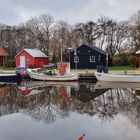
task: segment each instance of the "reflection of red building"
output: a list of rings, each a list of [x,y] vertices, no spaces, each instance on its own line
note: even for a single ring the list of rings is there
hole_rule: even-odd
[[[7,87],[6,85],[0,85],[0,96],[4,95],[6,93]]]
[[[0,45],[0,66],[5,66],[5,60],[8,55],[8,54],[4,48],[5,47],[1,47]]]
[[[29,95],[32,90],[32,88],[28,88],[26,84],[27,83],[21,83],[20,86],[17,86],[16,89],[21,92],[24,96]]]

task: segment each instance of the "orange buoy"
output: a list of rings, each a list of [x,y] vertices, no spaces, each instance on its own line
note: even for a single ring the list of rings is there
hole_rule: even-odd
[[[76,140],[84,140],[84,138],[85,134],[81,135],[83,136],[78,137],[78,139]]]

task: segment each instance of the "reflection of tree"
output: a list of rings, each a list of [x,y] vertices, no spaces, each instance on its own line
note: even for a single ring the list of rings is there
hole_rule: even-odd
[[[100,106],[104,108],[100,108],[101,111],[98,111],[98,113],[101,112],[101,114],[99,116],[101,115],[102,119],[109,118],[114,118],[112,117],[118,113],[118,112],[129,117],[130,120],[140,128],[140,124],[139,126],[140,120],[139,122],[140,116],[140,101],[137,97],[136,99],[136,95],[134,91],[130,89],[120,89],[116,88],[118,89],[112,89],[107,92],[103,95],[100,96],[105,96],[101,98],[103,99],[99,101],[102,101],[103,105]]]
[[[85,114],[85,113],[91,116],[96,115],[103,121],[113,119],[119,112],[120,114],[128,116],[132,123],[136,124],[140,129],[140,100],[135,93],[135,91],[131,89],[121,89],[117,88],[115,89],[111,89],[105,92],[105,90],[89,90],[92,89],[89,84],[89,86],[84,87],[84,85],[82,85],[82,91],[79,85],[79,88],[72,87],[70,88],[71,94],[70,96],[64,96],[63,92],[60,93],[59,86],[50,86],[42,87],[43,90],[38,94],[33,95],[25,97],[18,91],[15,90],[14,85],[6,86],[6,90],[4,94],[0,95],[0,114],[3,115],[18,112],[22,112],[29,115],[34,119],[38,121],[42,121],[48,124],[49,124],[57,120],[57,118],[65,118],[69,116],[71,112],[77,112],[81,114]],[[65,85],[64,88],[68,88]]]
[[[110,93],[110,96],[107,96],[107,99],[105,95],[101,95],[101,98],[99,103],[97,100],[96,104],[98,113],[100,118],[103,120],[113,119],[115,117],[113,116],[117,114],[116,109],[116,107],[114,105],[114,99],[112,93]],[[101,108],[98,107],[99,105],[100,107]],[[109,90],[108,92],[110,92]]]
[[[64,118],[68,115],[70,111],[67,111],[69,106],[66,101],[65,104],[60,100],[59,95],[57,91],[57,88],[55,87],[45,87],[45,89],[43,93],[36,95],[37,96],[36,101],[35,99],[34,105],[31,105],[23,111],[25,113],[31,116],[36,120],[41,120],[45,122],[46,123],[50,123],[54,122],[57,118],[58,117]],[[30,98],[30,97],[31,96],[27,97]]]
[[[14,87],[13,85],[8,85],[10,86],[6,86],[2,87],[5,89],[2,91],[1,90],[0,99],[0,116],[13,113],[18,112],[18,108],[17,104],[14,104],[17,102],[17,98],[15,98],[19,96],[18,94],[14,94],[17,92],[14,90],[13,91]],[[12,95],[12,99],[11,97]]]
[[[35,99],[38,99],[34,101],[36,101],[34,105],[28,105],[30,106],[23,111],[23,112],[33,117],[33,119],[38,120],[38,121],[41,120],[45,122],[46,123],[51,123],[55,121],[56,119],[56,114],[54,110],[53,112],[53,108],[55,108],[55,106],[52,102],[51,99],[52,101],[52,96],[49,92],[50,88],[46,89],[45,88],[44,92],[36,96],[38,97]]]

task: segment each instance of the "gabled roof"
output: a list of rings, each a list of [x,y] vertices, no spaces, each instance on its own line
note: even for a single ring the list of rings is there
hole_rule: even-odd
[[[25,51],[33,57],[49,57],[40,50],[34,49],[24,49],[20,51],[15,57],[19,55],[23,50]]]
[[[82,46],[90,47],[92,49],[102,54],[105,54],[106,56],[106,52],[102,50],[99,48],[98,48],[94,45],[95,46],[89,45],[84,44],[80,46],[77,48],[77,49],[81,47]],[[73,50],[74,52],[74,49]]]
[[[0,47],[0,56],[8,56],[8,54],[4,48],[2,47]]]
[[[102,54],[106,54],[106,52],[95,46],[89,45],[85,45],[87,46]]]

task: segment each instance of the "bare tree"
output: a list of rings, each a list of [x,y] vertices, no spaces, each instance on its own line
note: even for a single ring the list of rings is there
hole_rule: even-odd
[[[102,17],[98,19],[97,23],[101,31],[101,34],[97,41],[97,45],[98,44],[100,49],[103,49],[104,45],[105,47],[106,41],[107,33],[109,21],[109,18],[105,17],[102,16]]]
[[[72,47],[72,37],[71,30],[72,30],[70,25],[63,21],[59,21],[55,27],[55,31],[52,33],[54,33],[51,41],[51,45],[52,45],[51,49],[53,49],[53,55],[54,53],[56,58],[57,56],[58,60],[62,59],[60,57],[62,52],[63,56],[63,59],[67,60],[67,55],[69,46],[70,47]]]
[[[119,54],[123,53],[121,52],[122,48],[126,48],[124,47],[128,46],[128,37],[127,39],[128,27],[127,22],[121,22],[117,24],[115,35],[114,45],[116,49],[116,50]]]
[[[101,31],[100,33],[99,28],[97,24],[91,21],[87,22],[86,24],[82,23],[80,23],[75,26],[75,30],[79,36],[78,36],[81,40],[81,44],[83,42],[84,43],[93,45],[94,44],[95,44],[96,39],[99,38],[100,34],[101,36]]]
[[[115,37],[116,27],[117,23],[111,19],[109,21],[108,19],[108,24],[107,35],[106,39],[107,45],[106,46],[106,50],[111,57],[115,54],[115,46],[114,41]]]
[[[32,30],[32,33],[34,37],[35,37],[37,41],[36,42],[36,47],[43,51],[43,52],[47,53],[47,55],[49,54],[50,40],[51,34],[52,36],[53,22],[54,22],[52,17],[49,15],[48,15],[43,14],[39,16],[39,19],[38,17],[34,17],[29,20],[26,24],[27,27]]]
[[[136,14],[131,17],[130,24],[130,32],[131,40],[131,44],[135,51],[136,51],[140,49],[140,12],[139,10]]]

